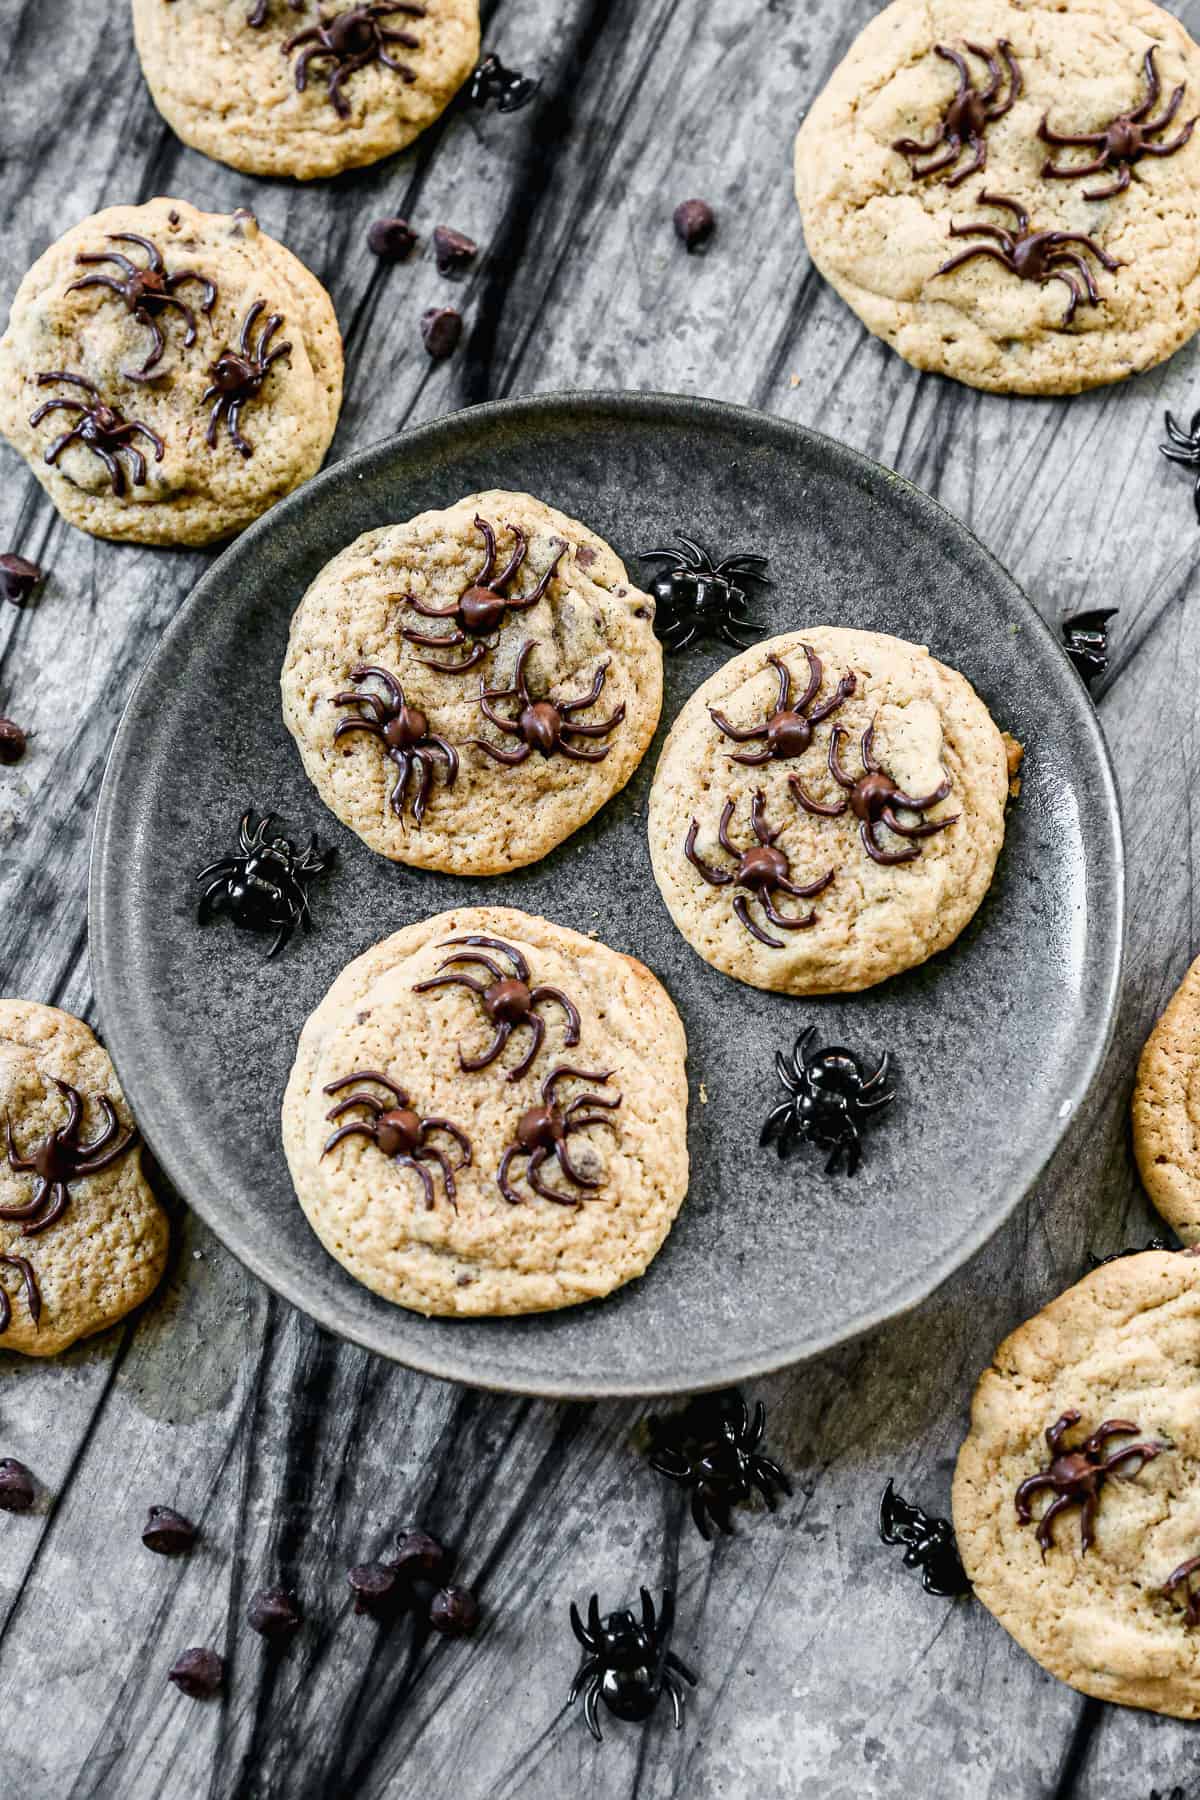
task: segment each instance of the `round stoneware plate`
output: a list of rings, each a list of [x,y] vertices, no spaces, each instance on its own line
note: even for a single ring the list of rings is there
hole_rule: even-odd
[[[1113,777],[1091,704],[1063,652],[1014,583],[963,526],[892,473],[815,434],[747,410],[690,398],[569,394],[488,405],[425,426],[337,465],[267,514],[216,561],[167,631],[126,710],[109,763],[98,810],[91,885],[91,945],[102,1027],[147,1142],[187,1201],[250,1269],[328,1329],[416,1368],[472,1384],[552,1396],[649,1394],[724,1384],[811,1356],[920,1301],[983,1244],[1033,1183],[1086,1091],[1106,1048],[1118,989],[1123,925],[1122,843]],[[1001,725],[1028,746],[1022,784],[993,886],[974,922],[945,954],[862,995],[808,1002],[755,991],[708,968],[673,928],[653,882],[645,833],[647,794],[663,736],[689,694],[731,651],[710,643],[669,658],[661,734],[629,787],[544,862],[502,878],[470,881],[389,865],[323,810],[282,722],[277,682],[293,609],[322,564],[360,533],[485,488],[525,489],[590,525],[646,580],[637,552],[686,531],[718,555],[762,551],[774,582],[752,606],[773,633],[819,622],[883,630],[923,643],[972,681]],[[278,1131],[281,1099],[300,1027],[343,965],[399,926],[448,907],[486,900],[549,916],[642,959],[668,987],[689,1040],[691,1188],[669,1240],[645,1276],[603,1302],[519,1320],[432,1321],[391,1306],[358,1285],[323,1250],[294,1199]],[[891,1050],[900,1097],[869,1140],[858,1174],[825,1177],[821,1152],[802,1146],[786,1164],[757,1146],[760,1124],[779,1096],[772,1061],[807,1025],[870,1056]],[[338,859],[310,890],[315,928],[266,962],[267,940],[223,924],[198,929],[193,873],[233,847],[237,818],[248,805],[280,814],[293,838],[317,830]]]

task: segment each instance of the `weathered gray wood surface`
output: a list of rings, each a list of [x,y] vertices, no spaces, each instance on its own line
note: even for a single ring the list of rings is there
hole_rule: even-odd
[[[170,1287],[143,1321],[43,1368],[0,1353],[0,1449],[33,1465],[48,1497],[36,1518],[0,1521],[0,1789],[22,1797],[451,1796],[456,1800],[563,1796],[1071,1796],[1131,1800],[1176,1784],[1200,1794],[1200,1744],[1184,1726],[1086,1702],[1038,1671],[978,1606],[931,1600],[875,1540],[872,1515],[885,1477],[942,1509],[972,1383],[1000,1337],[1106,1251],[1149,1234],[1125,1139],[1127,1099],[1137,1047],[1198,944],[1191,860],[1200,841],[1194,672],[1200,663],[1196,530],[1185,480],[1155,454],[1163,406],[1189,412],[1200,390],[1193,349],[1137,382],[1067,402],[1001,401],[911,371],[863,332],[807,264],[790,191],[790,136],[802,110],[873,8],[862,0],[511,0],[488,7],[487,43],[544,75],[539,104],[511,118],[457,114],[400,160],[317,188],[253,182],[181,148],[144,92],[121,0],[0,0],[0,296],[62,226],[107,203],[175,192],[208,207],[252,206],[331,286],[347,342],[347,396],[334,456],[471,401],[575,385],[679,389],[726,397],[815,424],[894,466],[968,520],[1052,619],[1086,602],[1121,606],[1116,662],[1100,701],[1125,800],[1132,885],[1129,975],[1116,1046],[1093,1102],[1036,1193],[981,1257],[915,1315],[822,1362],[763,1384],[773,1449],[797,1476],[796,1500],[709,1549],[630,1447],[638,1406],[555,1407],[452,1390],[335,1343],[267,1293],[182,1213]],[[206,558],[109,547],[64,528],[16,459],[1,452],[0,539],[51,567],[38,604],[0,615],[0,703],[39,733],[25,764],[0,774],[0,990],[90,1012],[84,892],[92,807],[114,725],[133,680]],[[703,1673],[685,1733],[612,1729],[599,1753],[563,1703],[575,1660],[564,1609],[596,1586],[612,1605],[642,1578],[679,1586],[679,1651]],[[412,1518],[467,1544],[467,1567],[482,1576],[488,1625],[470,1645],[424,1645],[348,1616],[342,1572]],[[455,361],[432,367],[416,335],[418,313],[447,294],[428,257],[388,273],[366,253],[365,223],[385,209],[469,230],[487,249],[463,293],[470,331]],[[274,1577],[298,1584],[313,1623],[275,1666],[240,1620],[249,1591]],[[208,1641],[232,1656],[230,1695],[219,1707],[190,1704],[163,1683],[179,1647]],[[203,1523],[204,1549],[178,1564],[146,1557],[136,1533],[147,1502],[174,1503]],[[722,223],[710,255],[685,259],[669,232],[672,204],[696,192],[714,201]]]

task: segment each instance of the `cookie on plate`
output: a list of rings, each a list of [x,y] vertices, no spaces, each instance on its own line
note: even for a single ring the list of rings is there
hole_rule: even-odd
[[[328,807],[373,848],[396,861],[461,874],[491,874],[537,861],[585,822],[633,775],[653,737],[662,704],[662,650],[653,632],[654,601],[632,585],[617,555],[589,529],[528,495],[491,490],[358,538],[319,573],[294,615],[282,677],[283,712],[308,774]]]
[[[1200,1717],[1200,1636],[1187,1621],[1200,1560],[1200,1263],[1189,1252],[1143,1252],[1098,1268],[1006,1339],[977,1387],[952,1489],[954,1521],[962,1562],[980,1600],[1040,1665],[1086,1695],[1185,1718]]]
[[[598,1298],[643,1273],[668,1234],[687,1187],[685,1035],[667,992],[641,963],[564,927],[510,908],[459,908],[400,930],[345,968],[303,1028],[283,1105],[283,1141],[299,1201],[323,1245],[358,1281],[398,1305],[428,1314],[482,1317],[550,1310]]]
[[[100,537],[155,544],[203,544],[234,534],[317,471],[331,440],[342,400],[342,346],[333,307],[321,283],[283,246],[262,232],[251,213],[207,214],[176,198],[158,198],[140,206],[113,206],[72,228],[40,257],[18,288],[0,351],[0,427],[68,521]]]
[[[134,36],[145,77],[159,111],[183,141],[219,161],[254,174],[312,179],[376,161],[405,147],[441,115],[474,66],[479,54],[479,0],[420,0],[333,8],[306,0],[133,0]]]
[[[1064,6],[1057,0],[896,0],[867,25],[812,106],[795,141],[796,189],[812,261],[867,326],[913,364],[982,388],[1012,393],[1067,394],[1125,378],[1172,355],[1200,326],[1200,137],[1191,127],[1200,105],[1200,51],[1180,22],[1148,0],[1096,0]]]
[[[164,1272],[168,1243],[168,1224],[141,1171],[139,1142],[108,1056],[85,1024],[52,1006],[0,998],[0,1116],[6,1119],[9,1136],[0,1163],[0,1348],[35,1356],[54,1355],[79,1339],[108,1328],[148,1298]]]
[[[1154,1205],[1185,1243],[1200,1243],[1200,961],[1197,957],[1151,1033],[1141,1054],[1132,1103],[1134,1149],[1143,1183]]]
[[[672,918],[692,947],[711,965],[756,987],[805,994],[859,990],[922,962],[952,941],[972,918],[989,886],[1004,836],[1009,770],[1005,741],[968,681],[917,646],[883,634],[815,625],[762,643],[728,661],[689,698],[666,741],[650,790],[649,839],[655,877]]]

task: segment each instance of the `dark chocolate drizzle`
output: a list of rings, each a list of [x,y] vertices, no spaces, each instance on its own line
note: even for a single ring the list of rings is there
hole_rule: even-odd
[[[534,640],[525,640],[518,653],[512,684],[506,688],[485,689],[481,682],[479,704],[487,719],[502,732],[520,741],[509,751],[476,737],[467,741],[507,768],[521,765],[536,750],[544,759],[558,753],[573,761],[596,763],[608,756],[610,745],[589,749],[568,741],[573,738],[596,739],[609,735],[625,717],[624,702],[603,722],[579,723],[574,716],[598,702],[606,681],[608,662],[599,666],[590,691],[573,699],[554,702],[545,697],[534,697],[528,686],[527,663],[536,646]],[[495,701],[515,701],[515,717],[507,718],[496,710]]]
[[[793,704],[791,672],[781,658],[771,652],[766,660],[777,672],[779,684],[776,706],[759,726],[744,729],[733,726],[724,713],[710,706],[710,716],[723,734],[739,743],[764,740],[764,748],[758,751],[731,753],[731,760],[750,766],[758,766],[773,759],[784,760],[801,755],[812,743],[814,726],[833,714],[856,689],[856,678],[853,671],[842,677],[833,695],[819,706],[812,706],[823,680],[823,665],[810,646],[801,645],[809,668],[808,684],[801,698]]]
[[[109,290],[121,300],[136,322],[151,333],[150,353],[138,371],[122,370],[127,379],[137,382],[152,380],[164,353],[166,340],[159,316],[170,307],[176,309],[185,321],[184,347],[191,347],[196,341],[198,327],[194,309],[178,297],[175,290],[186,284],[198,284],[204,289],[199,310],[209,315],[219,292],[215,281],[198,269],[167,271],[161,250],[152,240],[136,232],[107,233],[109,244],[125,243],[138,246],[145,252],[146,262],[141,267],[121,252],[76,255],[75,261],[81,265],[113,265],[121,275],[93,274],[71,283],[66,292],[100,287]]]
[[[1066,1432],[1079,1422],[1082,1415],[1077,1409],[1068,1409],[1045,1432],[1051,1460],[1045,1469],[1025,1479],[1015,1491],[1016,1516],[1022,1525],[1032,1521],[1031,1502],[1038,1493],[1048,1492],[1056,1496],[1040,1518],[1036,1535],[1043,1559],[1053,1540],[1053,1520],[1071,1506],[1080,1506],[1081,1553],[1086,1553],[1094,1540],[1094,1527],[1101,1489],[1108,1476],[1132,1459],[1138,1459],[1139,1469],[1170,1446],[1154,1440],[1135,1442],[1106,1455],[1107,1440],[1119,1436],[1136,1436],[1140,1428],[1136,1423],[1117,1419],[1104,1421],[1079,1445],[1069,1450],[1062,1445]]]
[[[399,75],[406,84],[416,80],[416,72],[409,64],[395,59],[389,46],[418,50],[421,41],[409,31],[390,29],[384,22],[398,14],[419,20],[426,16],[426,7],[415,0],[388,0],[384,3],[363,5],[322,16],[318,23],[291,36],[281,47],[285,56],[300,48],[293,73],[298,92],[306,89],[309,66],[315,61],[329,61],[326,95],[340,117],[348,117],[351,109],[341,89],[352,75],[375,61]]]
[[[973,245],[942,263],[934,274],[944,275],[979,257],[995,260],[1020,279],[1044,285],[1056,280],[1067,287],[1070,296],[1061,323],[1064,328],[1071,324],[1080,301],[1097,307],[1102,299],[1085,255],[1094,256],[1109,273],[1123,266],[1086,234],[1061,230],[1032,230],[1027,209],[1013,198],[980,191],[978,202],[1011,212],[1016,223],[1013,231],[984,222],[950,226],[950,237],[981,236],[990,241]]]
[[[401,634],[405,640],[422,647],[449,648],[472,642],[463,660],[445,663],[423,655],[419,660],[439,672],[457,673],[470,669],[484,658],[511,612],[528,610],[537,604],[546,593],[568,546],[562,543],[548,567],[529,593],[509,596],[505,589],[516,579],[527,557],[528,540],[519,527],[509,526],[515,545],[507,563],[496,573],[497,547],[495,527],[478,515],[473,522],[485,541],[485,562],[477,575],[456,601],[445,607],[432,606],[409,593],[403,602],[423,617],[452,620],[450,633],[438,635],[403,626]]]
[[[402,1168],[411,1168],[422,1183],[427,1211],[435,1206],[435,1183],[423,1163],[432,1162],[441,1170],[447,1198],[456,1209],[455,1167],[439,1147],[427,1141],[432,1133],[439,1131],[455,1140],[463,1154],[458,1170],[471,1164],[473,1154],[468,1136],[460,1127],[443,1117],[418,1115],[411,1107],[409,1094],[384,1072],[369,1069],[356,1071],[325,1085],[322,1092],[332,1096],[357,1083],[374,1083],[385,1089],[390,1100],[382,1100],[368,1091],[356,1090],[334,1104],[325,1116],[330,1123],[357,1108],[364,1108],[368,1117],[347,1123],[334,1131],[322,1149],[323,1156],[345,1139],[357,1135],[369,1139],[383,1155]]]
[[[752,798],[750,817],[756,843],[744,852],[730,839],[729,826],[737,804],[732,797],[726,800],[718,826],[718,842],[735,863],[733,872],[713,868],[695,849],[699,823],[692,818],[684,843],[684,855],[707,883],[713,887],[733,885],[747,890],[733,898],[733,912],[745,930],[768,947],[783,948],[782,940],[773,937],[756,922],[748,910],[751,898],[758,900],[766,920],[776,927],[791,931],[810,928],[816,921],[816,909],[792,919],[780,913],[774,903],[776,893],[806,899],[823,891],[834,880],[834,869],[804,885],[792,882],[789,857],[776,846],[781,827],[771,829],[766,822],[764,793],[760,789]]]
[[[954,1598],[971,1592],[971,1584],[963,1568],[952,1525],[948,1519],[930,1514],[895,1493],[893,1480],[889,1479],[881,1500],[878,1523],[878,1536],[887,1545],[904,1545],[903,1566],[910,1569],[920,1569],[925,1592],[938,1597]]]
[[[0,1266],[8,1267],[17,1271],[21,1278],[28,1311],[35,1329],[39,1324],[42,1306],[42,1298],[32,1265],[26,1258],[9,1254],[0,1254]],[[8,1330],[12,1317],[12,1306],[10,1297],[4,1285],[0,1283],[0,1337]]]
[[[104,402],[96,385],[78,374],[65,371],[47,371],[36,376],[37,386],[64,384],[79,388],[88,398],[83,401],[59,396],[40,405],[30,417],[30,425],[35,427],[54,412],[76,413],[76,422],[47,448],[43,461],[54,467],[67,447],[77,442],[98,458],[109,473],[112,493],[120,499],[126,492],[126,473],[120,458],[129,458],[131,482],[137,487],[145,483],[147,468],[144,455],[130,440],[140,434],[153,446],[156,463],[162,461],[165,451],[164,440],[142,422],[127,420],[119,409]]]
[[[360,683],[375,678],[387,689],[387,698],[365,690],[343,692],[332,696],[331,705],[359,705],[363,716],[340,721],[334,732],[335,743],[348,734],[363,733],[377,738],[399,773],[388,800],[393,814],[403,821],[409,783],[414,771],[418,778],[411,814],[419,828],[425,815],[432,790],[437,757],[444,758],[447,790],[454,788],[459,769],[459,753],[446,739],[430,731],[428,717],[422,710],[407,703],[401,681],[388,670],[372,665],[359,665],[351,670],[351,679]]]
[[[68,1208],[70,1184],[106,1169],[130,1150],[139,1137],[135,1126],[122,1130],[113,1104],[105,1095],[95,1097],[105,1125],[90,1142],[79,1141],[84,1104],[78,1091],[55,1077],[50,1078],[67,1104],[68,1116],[63,1125],[51,1132],[30,1156],[19,1155],[14,1141],[11,1120],[6,1116],[7,1157],[10,1171],[33,1174],[37,1182],[33,1199],[22,1205],[0,1207],[0,1219],[23,1223],[23,1237],[35,1236],[53,1225]]]
[[[948,776],[925,797],[906,795],[883,770],[873,752],[875,726],[873,721],[862,734],[860,745],[863,775],[853,778],[841,763],[840,747],[846,733],[842,726],[831,727],[827,766],[836,783],[848,794],[846,799],[829,805],[818,801],[809,794],[795,774],[787,777],[793,797],[806,812],[820,817],[838,817],[849,809],[860,822],[860,840],[870,859],[887,867],[912,860],[920,854],[920,845],[910,841],[894,852],[882,848],[875,833],[880,822],[906,840],[922,839],[945,830],[959,819],[957,814],[931,822],[925,821],[922,814],[947,797],[952,788]],[[918,814],[917,824],[906,824],[898,817],[900,811]]]
[[[230,440],[245,459],[253,455],[253,447],[240,432],[239,421],[243,406],[259,394],[273,364],[293,350],[289,341],[270,349],[271,339],[284,322],[282,315],[275,313],[268,316],[255,345],[252,341],[255,323],[267,304],[259,298],[248,310],[243,321],[237,350],[223,349],[209,370],[213,381],[202,397],[202,403],[213,402],[205,439],[209,449],[215,449],[221,422],[225,422]]]
[[[972,159],[946,179],[952,188],[987,166],[986,132],[989,125],[1007,114],[1023,90],[1022,75],[1009,40],[999,39],[994,49],[967,40],[962,47],[984,62],[988,72],[985,86],[978,88],[962,53],[949,45],[935,44],[934,53],[954,66],[958,79],[957,89],[945,109],[934,138],[926,145],[909,137],[894,141],[892,147],[908,159],[912,175],[920,180],[945,171],[958,162],[964,151],[970,152]],[[934,157],[925,167],[917,168],[917,158]]]
[[[479,996],[486,1019],[496,1028],[491,1042],[479,1056],[467,1058],[459,1048],[459,1064],[464,1071],[476,1072],[496,1061],[514,1030],[526,1026],[532,1035],[527,1052],[508,1073],[509,1081],[519,1080],[530,1069],[543,1044],[546,1026],[536,1008],[550,1000],[562,1009],[567,1019],[563,1042],[567,1048],[578,1044],[582,1022],[576,1006],[558,987],[532,984],[531,970],[523,954],[505,941],[477,933],[446,941],[440,948],[467,945],[442,961],[437,975],[415,986],[413,992],[423,993],[449,986],[463,986]],[[481,965],[491,981],[476,980],[461,972],[440,973],[456,963]],[[506,974],[485,950],[504,955],[514,972]]]
[[[1122,192],[1129,186],[1132,165],[1144,156],[1170,157],[1185,146],[1191,137],[1197,118],[1188,119],[1175,138],[1165,144],[1149,142],[1173,124],[1187,84],[1178,84],[1162,114],[1156,120],[1148,117],[1160,97],[1161,87],[1155,63],[1157,45],[1151,45],[1144,56],[1143,73],[1147,91],[1140,105],[1114,117],[1095,133],[1065,134],[1051,129],[1045,114],[1036,133],[1042,142],[1053,147],[1087,147],[1097,152],[1091,160],[1058,166],[1050,156],[1041,166],[1042,179],[1074,180],[1115,169],[1117,177],[1106,187],[1084,191],[1085,200],[1105,200]]]
[[[513,1188],[508,1174],[516,1158],[526,1157],[525,1179],[533,1192],[562,1206],[579,1206],[581,1200],[605,1185],[602,1177],[588,1175],[573,1163],[567,1141],[570,1135],[593,1126],[605,1126],[615,1131],[617,1122],[590,1108],[617,1109],[623,1097],[587,1092],[574,1097],[563,1107],[555,1099],[556,1084],[568,1078],[605,1085],[614,1072],[589,1072],[569,1064],[559,1064],[541,1082],[541,1104],[525,1110],[518,1122],[516,1140],[504,1150],[497,1177],[502,1196],[511,1204],[522,1204],[523,1196]],[[548,1187],[540,1175],[541,1167],[552,1158],[565,1178],[583,1193],[569,1194]]]

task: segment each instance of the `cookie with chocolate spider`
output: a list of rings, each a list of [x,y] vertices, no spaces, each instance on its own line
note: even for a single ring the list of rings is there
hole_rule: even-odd
[[[261,231],[252,213],[206,214],[182,200],[159,198],[138,206],[115,206],[82,221],[47,249],[21,282],[0,347],[0,428],[69,522],[100,537],[153,544],[203,544],[231,536],[317,471],[331,440],[342,401],[342,345],[332,305],[323,287],[290,251]]]
[[[1200,961],[1197,957],[1151,1033],[1141,1055],[1132,1102],[1134,1148],[1142,1181],[1153,1203],[1185,1243],[1200,1243]]]
[[[373,848],[395,861],[462,874],[489,875],[537,861],[582,825],[629,781],[652,740],[662,704],[663,654],[653,630],[654,601],[633,586],[614,551],[584,525],[527,494],[491,490],[362,536],[320,571],[295,612],[282,677],[283,713],[311,780],[330,809]]]
[[[23,1000],[0,999],[0,1117],[7,1121],[6,1139],[0,1150],[0,1349],[46,1357],[114,1324],[149,1297],[163,1275],[168,1249],[168,1224],[142,1173],[139,1140],[109,1058],[85,1023],[56,1008]]]
[[[1200,1718],[1200,1598],[1192,1591],[1200,1582],[1200,1409],[1195,1374],[1200,1355],[1200,1267],[1194,1251],[1148,1251],[1099,1267],[1005,1339],[977,1386],[953,1484],[953,1518],[961,1560],[977,1596],[1022,1648],[1059,1679],[1095,1698],[1184,1718]]]
[[[644,965],[564,926],[506,907],[459,908],[404,928],[357,958],[339,975],[302,1030],[283,1105],[283,1140],[297,1196],[319,1240],[354,1278],[397,1305],[430,1315],[479,1317],[551,1310],[598,1298],[641,1274],[662,1246],[688,1187],[686,1036],[670,997]]]
[[[133,0],[134,35],[145,78],[161,114],[184,142],[220,161],[253,174],[313,179],[374,162],[405,147],[440,116],[473,69],[479,54],[479,0],[388,0],[364,5],[310,4],[308,0]]]

